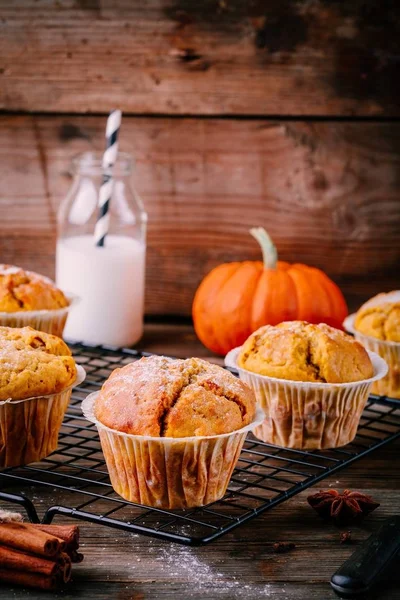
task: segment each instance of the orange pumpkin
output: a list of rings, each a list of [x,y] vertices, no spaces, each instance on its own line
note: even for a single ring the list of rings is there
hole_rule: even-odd
[[[204,345],[215,353],[223,355],[233,348],[242,344],[253,331],[265,324],[277,324],[282,321],[295,320],[304,320],[314,323],[324,322],[338,328],[342,328],[342,323],[348,312],[345,300],[338,286],[320,269],[302,264],[291,264],[277,260],[277,251],[270,237],[263,228],[254,228],[249,231],[260,244],[263,254],[263,261],[247,261],[222,264],[213,269],[202,281],[195,295],[193,305],[193,320],[196,333]]]

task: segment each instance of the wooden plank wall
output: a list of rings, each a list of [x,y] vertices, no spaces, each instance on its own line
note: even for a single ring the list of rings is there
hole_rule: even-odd
[[[393,2],[351,0],[345,3],[318,0],[308,1],[170,0],[117,0],[2,0],[0,7],[0,140],[0,259],[54,275],[55,217],[58,205],[70,185],[69,162],[77,152],[102,148],[105,113],[115,105],[125,111],[120,148],[134,154],[137,161],[135,179],[149,214],[146,312],[151,315],[168,314],[189,315],[193,294],[203,274],[224,260],[259,258],[258,248],[246,231],[253,225],[264,225],[274,237],[283,260],[310,262],[322,268],[340,284],[353,307],[374,293],[399,286],[400,254],[400,137],[399,108],[400,18]]]

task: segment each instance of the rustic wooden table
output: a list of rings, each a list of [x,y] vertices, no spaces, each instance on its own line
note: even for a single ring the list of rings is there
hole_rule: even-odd
[[[54,596],[67,600],[85,598],[123,600],[232,599],[255,600],[266,598],[285,600],[327,600],[337,598],[329,586],[330,576],[339,566],[370,533],[376,531],[386,517],[400,512],[400,473],[398,467],[399,443],[389,445],[325,481],[322,488],[356,489],[372,495],[382,505],[360,526],[352,527],[352,545],[342,545],[339,541],[340,529],[321,520],[307,504],[306,497],[311,492],[305,491],[208,546],[192,548],[85,523],[81,524],[82,551],[86,554],[84,562],[74,567],[73,584],[65,591]],[[206,351],[197,341],[190,326],[163,325],[148,325],[140,347],[149,351],[180,356],[196,355],[210,358]],[[3,586],[0,590],[0,599],[25,598],[36,600],[50,597],[46,594]],[[400,581],[393,580],[375,596],[382,600],[400,599]],[[43,508],[51,502],[52,490],[39,491],[32,490],[36,506]],[[293,541],[297,547],[289,554],[274,554],[272,546],[276,541]]]

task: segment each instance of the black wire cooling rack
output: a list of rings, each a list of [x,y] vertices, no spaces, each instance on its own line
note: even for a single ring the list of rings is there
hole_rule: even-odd
[[[208,543],[264,512],[400,436],[400,400],[371,396],[362,417],[357,436],[353,443],[334,450],[309,452],[286,449],[261,442],[250,435],[246,441],[224,499],[204,507],[183,511],[172,511],[147,507],[125,501],[112,490],[95,426],[84,419],[80,409],[81,402],[88,393],[98,390],[113,369],[149,354],[127,349],[118,350],[101,347],[91,347],[75,344],[72,348],[76,361],[86,369],[87,375],[85,382],[73,391],[71,402],[62,427],[57,451],[41,462],[23,467],[6,469],[0,473],[0,500],[19,504],[25,509],[31,521],[40,522],[35,504],[45,509],[42,521],[49,524],[56,515],[64,515],[83,520],[190,545],[196,545]],[[61,499],[66,505],[57,502],[57,494]]]

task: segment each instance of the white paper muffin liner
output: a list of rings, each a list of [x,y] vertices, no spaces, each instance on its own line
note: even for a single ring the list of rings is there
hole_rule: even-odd
[[[80,365],[76,365],[77,369],[77,376],[74,383],[60,393],[43,396],[32,397],[20,400],[8,399],[0,402],[0,468],[25,465],[45,458],[57,448],[59,431],[70,399],[72,388],[82,383],[86,376],[86,372]]]
[[[67,294],[65,295],[69,302],[68,306],[62,308],[50,310],[23,311],[13,312],[0,312],[0,326],[4,326],[18,328],[29,326],[39,331],[52,334],[61,338],[64,330],[69,310],[79,301],[78,297]]]
[[[95,424],[98,430],[102,447],[113,488],[121,496],[128,501],[157,508],[180,509],[202,506],[218,500],[223,497],[240,454],[247,433],[262,422],[264,415],[259,408],[252,423],[245,427],[227,434],[181,438],[144,436],[128,434],[109,428],[97,420],[94,413],[95,402],[99,391],[89,395],[82,403],[82,410],[86,418]]]
[[[356,317],[356,312],[346,318],[343,324],[344,328],[356,338],[365,348],[378,354],[387,362],[389,369],[387,375],[381,379],[373,383],[372,388],[372,393],[383,395],[395,398],[400,398],[400,343],[396,342],[381,340],[372,336],[368,336],[358,331],[354,325]],[[386,295],[386,297],[393,296],[393,300],[389,299],[391,301],[399,300],[400,292],[396,292],[396,297],[393,292]],[[374,306],[376,302],[370,304],[366,304]],[[380,303],[383,303],[381,298]]]
[[[333,448],[345,445],[353,440],[373,382],[385,376],[387,369],[385,361],[373,352],[368,352],[374,368],[374,374],[372,378],[356,382],[336,384],[304,382],[281,379],[260,375],[239,367],[236,362],[242,347],[238,347],[229,352],[224,359],[226,365],[237,370],[240,378],[254,390],[258,402],[265,414],[264,422],[253,430],[255,436],[265,442],[289,448],[311,450]]]

